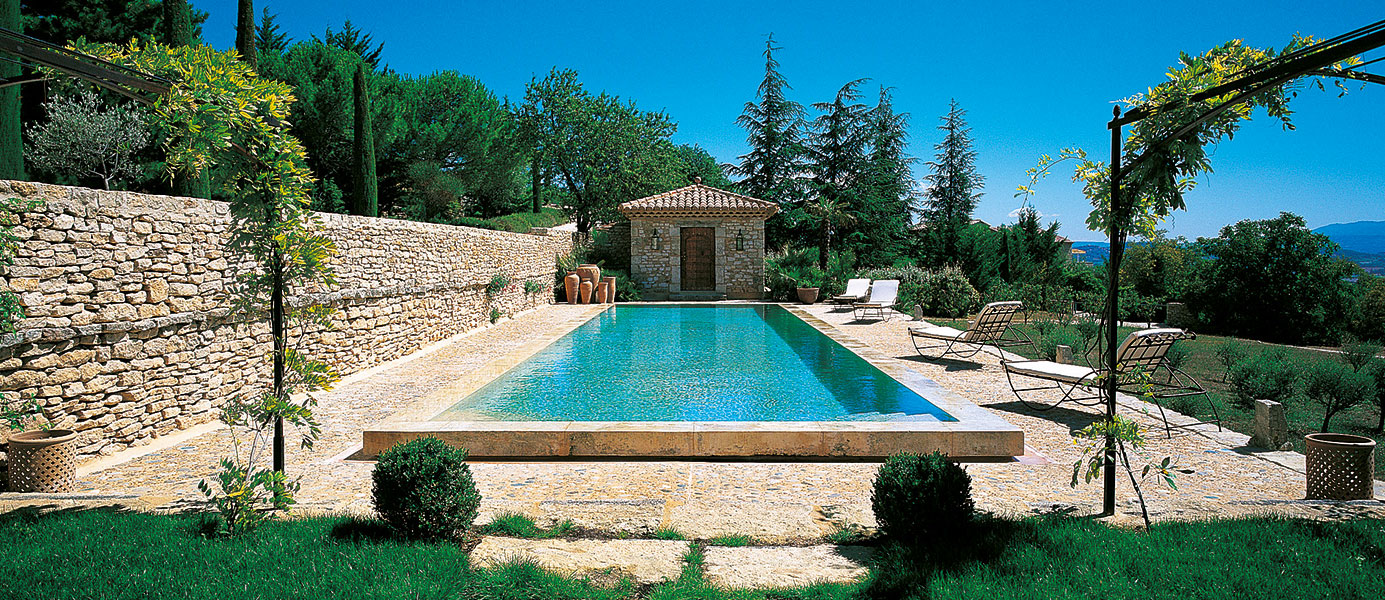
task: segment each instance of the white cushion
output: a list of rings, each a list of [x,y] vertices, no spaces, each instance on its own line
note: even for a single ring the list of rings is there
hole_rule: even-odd
[[[1071,383],[1096,384],[1095,380],[1091,376],[1096,372],[1088,367],[1079,365],[1063,364],[1050,361],[1013,361],[1003,363],[1006,370],[1010,372],[1042,379]]]
[[[916,336],[944,340],[959,340],[966,333],[951,327],[942,326],[934,327],[910,326],[910,334]]]

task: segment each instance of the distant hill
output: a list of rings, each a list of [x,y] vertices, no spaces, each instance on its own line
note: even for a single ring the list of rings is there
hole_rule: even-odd
[[[1343,250],[1367,254],[1385,254],[1385,221],[1357,221],[1359,222],[1330,224],[1317,228],[1315,232],[1325,235],[1341,246]]]
[[[1370,273],[1378,275],[1385,275],[1385,252],[1377,253],[1363,252],[1345,248],[1344,244],[1338,243],[1344,246],[1336,255],[1355,263]],[[1081,253],[1075,253],[1074,258],[1079,261],[1095,264],[1103,264],[1109,256],[1109,246],[1107,242],[1100,241],[1098,242],[1075,242],[1073,246],[1074,251],[1081,251]],[[1131,242],[1137,244],[1141,242]]]

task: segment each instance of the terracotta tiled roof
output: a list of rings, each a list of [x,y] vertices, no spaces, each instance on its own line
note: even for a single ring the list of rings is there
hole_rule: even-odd
[[[702,217],[706,216],[767,218],[779,210],[775,203],[703,185],[699,182],[689,186],[652,196],[624,203],[618,206],[621,213],[627,217]]]

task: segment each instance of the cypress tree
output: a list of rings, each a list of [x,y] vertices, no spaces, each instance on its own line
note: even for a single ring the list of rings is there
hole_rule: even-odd
[[[805,215],[800,205],[800,180],[804,107],[786,97],[786,92],[791,89],[781,73],[773,52],[781,49],[770,34],[764,47],[765,75],[757,90],[757,102],[747,102],[737,123],[747,131],[750,152],[740,157],[740,163],[729,170],[743,178],[737,184],[741,191],[751,196],[778,203],[781,209],[767,222],[767,244],[775,248],[787,242],[796,221],[804,220]]]
[[[926,178],[929,184],[924,215],[930,230],[937,240],[937,249],[945,262],[958,260],[958,242],[962,230],[969,225],[971,216],[981,195],[980,191],[984,186],[984,178],[975,169],[976,154],[972,147],[969,128],[964,118],[966,113],[955,100],[951,101],[948,114],[942,117],[943,124],[937,128],[945,132],[944,139],[935,146],[936,153],[935,160],[927,163],[932,172]]]
[[[371,216],[378,216],[378,183],[376,171],[376,162],[370,108],[370,101],[366,84],[365,63],[358,65],[354,79],[355,115],[353,188],[351,212],[358,215]]]
[[[163,16],[162,25],[163,41],[166,45],[177,47],[191,45],[193,41],[192,36],[191,9],[187,0],[163,0]]]
[[[239,0],[236,43],[236,47],[243,61],[253,68],[258,68],[258,57],[256,47],[256,28],[254,19],[253,0]]]
[[[21,126],[20,86],[14,85],[0,89],[0,179],[8,179],[21,180],[25,178],[23,156],[23,144]],[[19,0],[4,0],[0,7],[0,26],[16,31],[21,31],[20,4]],[[12,77],[20,74],[20,66],[10,61],[0,61],[0,77]]]

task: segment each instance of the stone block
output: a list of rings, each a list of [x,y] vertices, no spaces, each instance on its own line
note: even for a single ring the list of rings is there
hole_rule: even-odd
[[[1254,418],[1251,438],[1249,442],[1250,446],[1274,450],[1279,450],[1289,442],[1289,436],[1285,408],[1281,403],[1267,400],[1256,400],[1254,407]]]
[[[1073,364],[1073,349],[1069,346],[1059,344],[1061,345],[1056,345],[1055,351],[1056,357],[1055,362],[1062,364]]]

